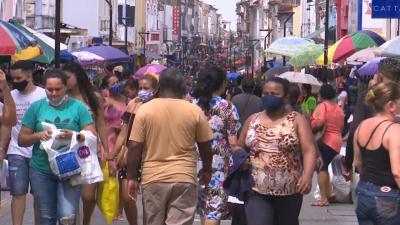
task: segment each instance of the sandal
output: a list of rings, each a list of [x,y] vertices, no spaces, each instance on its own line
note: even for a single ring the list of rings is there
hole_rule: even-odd
[[[328,200],[319,200],[317,201],[312,203],[311,206],[324,207],[329,206],[330,204]]]
[[[117,216],[116,216],[114,220],[117,221],[125,221],[125,217],[123,215],[119,215]]]

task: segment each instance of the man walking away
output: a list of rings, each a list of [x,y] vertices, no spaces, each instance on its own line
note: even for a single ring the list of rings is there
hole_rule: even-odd
[[[22,225],[26,203],[26,195],[29,189],[29,162],[32,155],[32,149],[18,146],[18,137],[21,127],[21,121],[25,113],[32,103],[46,97],[45,90],[34,85],[32,75],[34,68],[33,62],[25,61],[19,61],[11,66],[11,74],[14,90],[10,91],[16,107],[17,124],[11,128],[11,127],[2,126],[2,130],[0,140],[0,148],[5,149],[9,140],[10,140],[7,155],[9,165],[10,181],[12,200],[11,204],[13,225]]]
[[[142,106],[138,111],[135,117],[128,147],[128,187],[130,197],[136,200],[137,192],[139,187],[137,169],[140,157],[143,156],[141,180],[142,184],[143,204],[145,212],[145,225],[158,225],[162,224],[171,225],[193,225],[198,196],[197,191],[196,160],[197,162],[196,143],[203,163],[203,168],[198,174],[200,185],[207,185],[211,178],[211,165],[212,157],[210,141],[212,137],[212,132],[203,111],[197,106],[182,99],[184,87],[182,74],[176,68],[168,68],[160,76],[160,98],[154,99]]]
[[[249,77],[242,78],[241,85],[244,93],[237,95],[232,99],[232,103],[235,105],[238,111],[239,115],[239,120],[242,125],[244,124],[248,117],[250,117],[252,114],[257,113],[263,111],[262,100],[258,96],[254,95],[255,87],[256,89],[256,84],[253,78]]]

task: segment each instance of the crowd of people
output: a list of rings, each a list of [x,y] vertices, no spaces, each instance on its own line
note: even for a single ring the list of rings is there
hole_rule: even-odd
[[[199,213],[202,225],[218,225],[223,219],[232,218],[232,225],[298,225],[304,196],[310,193],[315,171],[321,198],[311,204],[316,207],[326,207],[335,199],[328,171],[329,165],[346,143],[346,155],[342,158],[343,176],[348,180],[357,173],[361,175],[356,190],[356,213],[360,225],[385,224],[395,225],[400,221],[399,203],[400,193],[400,140],[396,137],[399,131],[400,99],[400,61],[388,57],[380,62],[378,74],[367,83],[359,82],[355,94],[349,91],[355,82],[347,74],[337,78],[335,82],[323,84],[315,94],[311,85],[290,83],[285,79],[271,76],[261,83],[252,77],[241,77],[234,82],[228,80],[224,70],[215,65],[201,65],[195,75],[184,75],[174,67],[163,70],[160,74],[148,73],[140,77],[122,76],[130,72],[108,74],[101,81],[100,85],[93,81],[82,66],[75,62],[66,63],[61,69],[47,69],[40,80],[32,78],[36,68],[30,61],[18,61],[11,65],[8,76],[0,70],[1,108],[0,163],[7,158],[9,167],[12,221],[13,225],[22,225],[26,207],[35,207],[35,224],[47,225],[64,224],[90,224],[96,204],[96,194],[99,184],[72,185],[69,179],[61,179],[52,171],[47,154],[40,144],[53,137],[52,131],[43,128],[43,122],[50,123],[60,130],[57,138],[68,141],[75,137],[79,143],[85,141],[88,132],[97,136],[97,155],[100,162],[108,162],[110,176],[117,177],[119,182],[119,208],[115,220],[126,220],[131,225],[139,224],[137,204],[143,204],[143,224],[150,225],[171,224],[193,225],[195,213]],[[26,206],[26,196],[30,193],[34,196],[34,206]],[[141,203],[137,196],[141,192]]]

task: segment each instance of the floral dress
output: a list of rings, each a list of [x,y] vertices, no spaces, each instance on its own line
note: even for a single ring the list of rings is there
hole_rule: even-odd
[[[228,141],[228,136],[236,136],[239,129],[240,128],[239,117],[236,107],[231,103],[220,97],[215,97],[210,101],[211,108],[208,114],[208,122],[213,132],[212,149],[213,153],[212,168],[212,177],[208,186],[204,188],[200,188],[199,201],[200,214],[208,220],[218,220],[225,219],[228,215],[229,212],[227,202],[227,197],[224,193],[223,188],[223,183],[228,173],[231,160],[231,150]]]

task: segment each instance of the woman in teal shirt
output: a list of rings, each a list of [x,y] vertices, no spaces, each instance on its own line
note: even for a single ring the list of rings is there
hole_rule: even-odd
[[[40,225],[56,225],[58,221],[61,224],[75,224],[77,211],[78,211],[80,195],[80,186],[72,186],[69,180],[61,180],[51,171],[47,154],[44,150],[40,148],[40,142],[50,139],[51,135],[51,131],[43,129],[42,122],[46,122],[54,124],[57,128],[65,131],[60,134],[59,138],[64,139],[71,139],[73,131],[78,132],[85,130],[96,132],[92,117],[84,104],[78,100],[68,97],[67,93],[67,79],[65,74],[59,70],[48,70],[45,74],[45,87],[47,98],[42,99],[32,104],[24,116],[18,142],[20,146],[26,147],[33,146],[33,152],[30,164],[30,178],[35,200],[38,204],[40,213]],[[84,134],[77,134],[78,141],[85,141]]]

